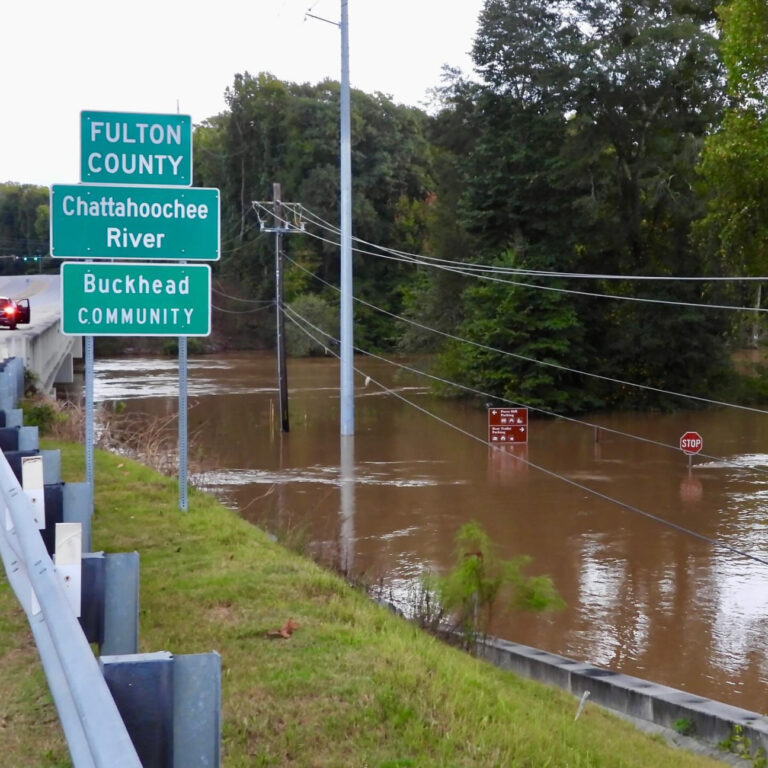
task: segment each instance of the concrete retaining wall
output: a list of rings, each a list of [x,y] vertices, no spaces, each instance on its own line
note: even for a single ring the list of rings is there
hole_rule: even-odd
[[[674,728],[675,722],[684,719],[692,724],[692,736],[714,746],[734,736],[734,726],[740,726],[743,736],[748,739],[752,754],[762,748],[768,755],[768,717],[756,713],[652,682],[608,670],[524,645],[497,638],[490,637],[478,643],[478,656],[525,677],[560,687],[580,698],[586,690],[590,692],[590,700],[612,710],[669,728]]]
[[[24,329],[21,325],[17,331],[0,330],[0,359],[16,357],[24,361],[24,366],[34,372],[38,377],[38,387],[48,393],[56,382],[72,382],[72,357],[82,357],[82,337],[63,336],[60,331],[60,323],[58,318],[49,318],[39,322],[30,329]]]

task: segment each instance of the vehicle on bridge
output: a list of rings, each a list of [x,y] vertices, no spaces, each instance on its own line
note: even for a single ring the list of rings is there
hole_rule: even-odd
[[[26,324],[30,323],[30,308],[29,299],[26,298],[17,300],[0,296],[0,326],[6,326],[11,330],[15,330],[18,324]]]

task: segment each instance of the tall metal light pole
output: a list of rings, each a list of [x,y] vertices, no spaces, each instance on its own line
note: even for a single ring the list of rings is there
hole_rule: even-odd
[[[341,31],[340,135],[340,333],[340,432],[342,436],[354,434],[354,381],[353,358],[353,306],[351,229],[352,225],[351,143],[350,114],[349,41],[348,0],[341,0],[341,21],[338,25]],[[336,23],[314,15],[308,11],[305,16],[336,25]]]
[[[352,223],[351,208],[352,201],[351,188],[350,91],[349,66],[348,0],[341,0],[341,82],[340,105],[340,219],[341,238],[340,269],[340,430],[341,436],[354,434],[354,395],[353,340],[352,270],[351,228]]]

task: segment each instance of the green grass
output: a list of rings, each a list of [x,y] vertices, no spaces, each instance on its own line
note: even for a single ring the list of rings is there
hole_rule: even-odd
[[[369,601],[341,579],[274,543],[263,533],[203,493],[190,491],[188,514],[177,510],[177,482],[122,458],[97,451],[94,550],[141,552],[140,651],[167,650],[177,654],[219,651],[223,667],[223,765],[228,768],[259,766],[365,767],[556,766],[652,766],[656,768],[716,765],[703,758],[671,749],[592,705],[574,722],[577,700],[561,691],[531,682],[477,661],[445,645]],[[3,766],[68,766],[67,753],[24,618],[4,578],[0,578],[0,740]],[[66,479],[82,480],[82,446],[48,445],[62,448]],[[267,639],[266,634],[291,617],[300,626],[288,640]]]

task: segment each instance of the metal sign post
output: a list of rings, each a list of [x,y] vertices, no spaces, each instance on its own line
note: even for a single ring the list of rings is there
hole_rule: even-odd
[[[85,371],[85,459],[86,481],[92,489],[94,485],[94,339],[92,335],[86,335],[84,339]]]
[[[188,512],[188,440],[187,397],[188,393],[187,368],[187,336],[179,336],[178,342],[179,388],[178,417],[178,451],[179,473],[178,483],[179,503],[179,509],[184,512]]]

